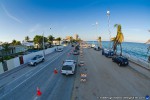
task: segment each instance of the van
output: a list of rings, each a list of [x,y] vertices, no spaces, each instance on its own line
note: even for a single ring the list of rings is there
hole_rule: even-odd
[[[61,73],[66,75],[75,74],[76,65],[76,61],[72,60],[66,60],[66,62],[65,60],[61,69]]]

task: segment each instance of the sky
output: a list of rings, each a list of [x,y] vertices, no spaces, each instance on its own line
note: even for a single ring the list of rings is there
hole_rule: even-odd
[[[150,37],[150,32],[147,31],[150,30],[150,0],[0,0],[0,41],[5,42],[10,42],[14,39],[20,41],[24,40],[25,36],[29,36],[32,41],[35,35],[42,35],[44,32],[44,36],[52,35],[55,37],[60,37],[64,38],[71,35],[78,34],[82,40],[96,40],[98,36],[101,36],[103,41],[109,41],[109,33],[108,29],[110,29],[111,33],[111,37],[114,37],[117,33],[117,29],[113,26],[116,24],[121,24],[125,42],[146,42]],[[111,12],[109,17],[110,21],[110,28],[108,28],[108,19],[107,13],[108,9]]]

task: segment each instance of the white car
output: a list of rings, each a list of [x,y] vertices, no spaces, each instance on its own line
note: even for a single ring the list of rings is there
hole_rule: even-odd
[[[63,65],[61,69],[61,73],[66,75],[75,74],[76,65],[76,61],[74,60],[65,60],[63,63]]]
[[[93,44],[92,43],[91,48],[93,48],[97,45]]]
[[[37,55],[31,59],[28,64],[28,65],[32,65],[35,66],[39,63],[44,61],[44,56],[41,55]]]
[[[59,52],[63,51],[63,48],[56,48],[56,51]]]

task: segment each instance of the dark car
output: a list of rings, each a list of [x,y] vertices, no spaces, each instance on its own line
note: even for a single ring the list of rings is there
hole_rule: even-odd
[[[110,57],[114,56],[114,51],[112,50],[108,50],[104,52],[104,54],[106,57]]]
[[[74,50],[73,53],[73,55],[79,55],[79,51],[78,50]]]
[[[102,55],[105,55],[107,57],[112,57],[114,54],[113,50],[109,50],[105,48],[102,48]]]
[[[122,56],[114,56],[112,59],[112,61],[118,63],[119,66],[128,65],[129,63],[127,58]]]
[[[75,45],[75,50],[80,50],[80,46],[78,44],[76,47]]]

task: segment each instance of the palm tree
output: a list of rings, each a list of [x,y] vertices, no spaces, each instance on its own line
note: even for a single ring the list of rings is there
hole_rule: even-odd
[[[70,39],[69,39],[71,43],[73,42],[73,38],[74,37],[70,36]]]
[[[101,37],[98,37],[98,41],[100,45],[100,48],[102,48],[102,44]]]
[[[25,38],[25,42],[26,40],[27,42],[30,40],[29,36],[26,36]]]
[[[21,45],[21,42],[14,39],[12,42],[13,47],[14,46],[17,45]]]
[[[111,39],[113,42],[113,49],[116,55],[117,51],[117,45],[121,46],[120,47],[120,51],[121,49],[120,55],[122,55],[122,43],[124,39],[124,37],[121,29],[121,25],[119,24],[115,24],[114,27],[117,27],[117,33],[116,37],[115,37]]]
[[[15,46],[17,41],[15,39],[13,40],[12,41],[12,45]]]
[[[8,54],[10,50],[9,45],[10,47],[10,44],[6,42],[2,44],[2,46],[4,49],[5,54],[8,55]]]
[[[59,41],[59,45],[60,45],[61,37],[59,37],[55,40]]]
[[[50,34],[47,38],[50,43],[52,44],[52,43],[54,39],[55,38],[51,35]]]

